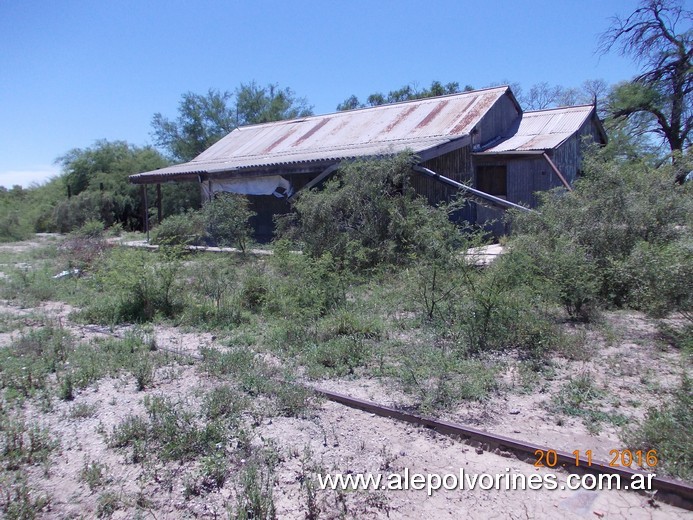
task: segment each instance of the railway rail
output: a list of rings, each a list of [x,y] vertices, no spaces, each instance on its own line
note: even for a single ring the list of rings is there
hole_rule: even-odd
[[[549,451],[546,447],[446,421],[422,416],[327,390],[312,388],[315,393],[331,401],[356,409],[431,429],[442,434],[464,438],[481,443],[487,450],[491,447],[503,448],[517,455],[536,460],[536,450]],[[651,479],[652,488],[658,491],[658,499],[688,510],[693,510],[693,486],[681,481],[656,476]],[[575,455],[559,450],[552,450],[556,452],[558,464],[564,467],[571,467],[571,470],[593,473],[616,474],[630,478],[636,474],[647,475],[646,472],[622,466],[615,467],[601,461],[593,460],[589,466],[575,467]]]
[[[305,385],[305,388],[326,399],[345,406],[381,416],[427,428],[442,434],[479,443],[486,452],[496,448],[502,448],[513,453],[521,459],[536,459],[536,450],[549,451],[547,447],[507,437],[470,427],[420,415],[331,391]],[[693,510],[693,486],[678,480],[655,476],[650,480],[652,488],[658,492],[657,499],[683,509]],[[622,466],[611,466],[604,461],[592,460],[589,466],[575,467],[575,455],[559,450],[553,450],[556,454],[558,464],[562,467],[571,467],[571,471],[598,474],[616,474],[629,478],[637,474],[648,475],[647,472]],[[157,350],[200,361],[204,358],[198,354],[157,346]],[[119,337],[120,334],[101,329],[97,332]]]

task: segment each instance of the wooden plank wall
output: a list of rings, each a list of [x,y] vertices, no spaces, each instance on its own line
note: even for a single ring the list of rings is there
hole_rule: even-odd
[[[548,154],[571,185],[579,176],[580,174],[580,165],[583,158],[586,142],[600,142],[600,137],[594,121],[590,118],[575,135],[571,136],[568,140],[559,147]]]
[[[472,181],[472,164],[471,147],[467,146],[455,151],[424,162],[422,166],[451,179],[464,183]],[[415,172],[412,177],[412,185],[417,193],[425,197],[431,205],[450,202],[460,195],[459,191],[420,173]],[[468,203],[460,210],[450,216],[453,221],[465,221],[473,222],[476,218],[476,209],[474,203]]]
[[[473,137],[473,144],[483,145],[507,133],[520,116],[520,113],[510,97],[506,95],[500,98],[489,111],[485,114],[477,125],[478,134]]]

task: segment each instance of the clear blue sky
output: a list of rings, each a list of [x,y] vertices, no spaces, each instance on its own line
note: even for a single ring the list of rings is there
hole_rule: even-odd
[[[353,93],[362,98],[375,91],[389,91],[408,84],[428,86],[432,80],[470,84],[478,88],[503,80],[520,83],[525,89],[538,82],[578,87],[584,80],[601,78],[611,83],[631,78],[638,70],[628,58],[613,54],[601,57],[596,51],[598,35],[608,27],[610,16],[630,14],[637,6],[636,0],[544,0],[430,1],[326,0],[319,1],[113,0],[0,0],[0,185],[29,184],[59,173],[53,160],[71,149],[91,146],[96,139],[124,140],[137,145],[151,144],[151,118],[157,111],[173,119],[183,92],[207,93],[209,88],[232,91],[242,82],[277,83],[308,99],[316,114],[334,112],[336,105]]]

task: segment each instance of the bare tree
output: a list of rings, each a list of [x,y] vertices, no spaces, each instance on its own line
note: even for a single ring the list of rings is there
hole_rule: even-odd
[[[668,145],[676,164],[676,156],[690,147],[690,133],[693,123],[691,96],[693,89],[693,78],[691,60],[693,56],[692,42],[693,38],[693,12],[684,8],[682,0],[642,0],[641,6],[626,18],[614,17],[610,27],[600,38],[600,48],[603,53],[616,49],[623,55],[631,56],[641,67],[641,73],[630,82],[621,85],[614,90],[609,101],[610,115],[615,118],[637,118],[642,122],[643,116],[650,121],[650,131],[660,135]],[[686,172],[680,170],[677,174],[677,181],[682,183]]]

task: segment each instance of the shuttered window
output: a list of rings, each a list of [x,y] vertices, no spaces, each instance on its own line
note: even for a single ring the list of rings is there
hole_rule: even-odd
[[[486,165],[482,166],[478,166],[476,172],[476,189],[492,195],[503,197],[507,197],[507,170],[505,165]]]

